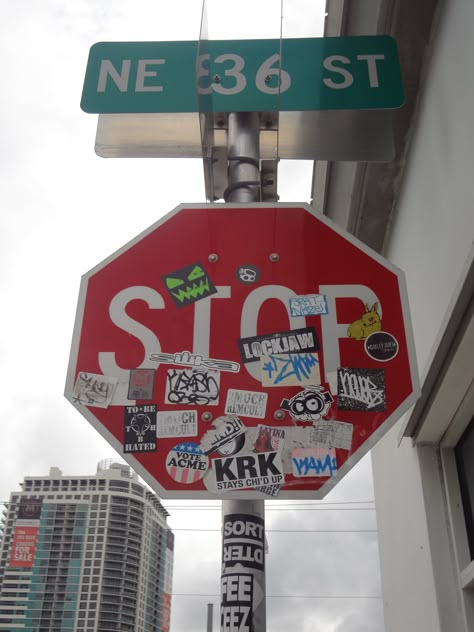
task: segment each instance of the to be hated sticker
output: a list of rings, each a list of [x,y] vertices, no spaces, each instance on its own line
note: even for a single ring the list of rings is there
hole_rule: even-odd
[[[156,424],[157,408],[155,404],[132,406],[126,406],[124,409],[124,453],[149,452],[156,451],[157,447],[156,430]]]

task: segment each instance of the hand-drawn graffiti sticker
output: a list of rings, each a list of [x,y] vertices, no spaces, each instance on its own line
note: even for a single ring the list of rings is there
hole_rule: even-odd
[[[157,425],[156,427],[157,407],[154,403],[149,405],[129,406],[124,407],[124,453],[153,452],[157,450]]]
[[[72,403],[103,408],[107,408],[110,404],[118,382],[118,378],[111,376],[107,376],[82,371],[78,374],[71,397]]]
[[[341,410],[385,412],[386,408],[385,373],[383,369],[351,368],[344,368],[342,367],[338,369],[338,383],[337,408]]]
[[[165,396],[165,403],[170,404],[211,406],[219,404],[220,384],[220,372],[210,369],[173,369],[167,370],[167,376]]]
[[[265,418],[268,394],[263,392],[250,391],[237,389],[228,389],[224,412],[227,414],[233,414],[247,417],[263,419]]]
[[[290,316],[293,317],[328,314],[328,308],[326,296],[318,294],[312,295],[304,295],[291,297],[289,300],[289,304]]]
[[[348,328],[347,336],[356,340],[364,340],[371,334],[382,330],[382,325],[381,318],[378,311],[379,307],[378,301],[370,308],[366,302],[365,307],[365,311],[360,318],[351,323]]]
[[[140,368],[130,369],[129,387],[128,390],[128,399],[133,400],[149,400],[153,399],[153,393],[155,374],[155,369]]]
[[[259,280],[260,276],[260,270],[255,266],[251,264],[244,264],[239,267],[236,271],[236,277],[238,281],[244,284],[251,284],[255,283]]]
[[[198,444],[191,442],[183,442],[178,444],[169,451],[166,460],[166,468],[168,473],[175,481],[185,484],[191,484],[203,478],[207,471],[209,466],[208,458],[201,450]]]
[[[293,475],[298,478],[305,477],[330,477],[337,474],[337,466],[336,453],[334,448],[320,447],[311,447],[307,448],[293,448],[292,455]]]
[[[398,342],[394,336],[387,332],[382,331],[378,332],[374,332],[367,337],[364,344],[366,353],[373,359],[382,362],[386,362],[391,360],[398,354],[399,348]]]
[[[217,290],[202,265],[199,262],[186,266],[178,270],[163,276],[162,279],[166,287],[176,306],[180,308],[217,293]]]
[[[295,395],[290,399],[283,399],[280,405],[280,408],[289,412],[290,416],[297,421],[308,422],[313,422],[318,420],[327,415],[330,408],[334,400],[330,392],[326,390],[321,386],[314,386],[310,385]]]
[[[319,385],[321,382],[319,357],[317,353],[286,353],[284,354],[278,354],[262,355],[260,359],[261,382],[264,387],[314,385]]]
[[[215,419],[211,428],[205,432],[200,441],[200,447],[203,453],[207,455],[216,452],[224,456],[234,455],[241,450],[245,443],[245,438],[244,434],[247,429],[238,416],[232,415],[223,415]]]

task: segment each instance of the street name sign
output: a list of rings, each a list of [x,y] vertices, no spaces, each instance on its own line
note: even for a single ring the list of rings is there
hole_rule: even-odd
[[[87,113],[171,113],[207,111],[223,112],[254,111],[290,111],[379,109],[401,107],[404,97],[396,41],[388,36],[366,36],[260,40],[157,42],[101,42],[91,46],[86,72],[81,107]]]
[[[306,204],[181,205],[82,277],[65,392],[65,396],[163,498],[322,498],[416,400],[419,389],[403,272]]]

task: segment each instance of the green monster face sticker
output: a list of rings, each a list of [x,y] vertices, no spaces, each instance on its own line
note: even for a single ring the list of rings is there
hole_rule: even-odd
[[[181,307],[195,302],[210,295],[217,293],[217,290],[200,263],[194,263],[162,277],[162,278],[176,306]]]

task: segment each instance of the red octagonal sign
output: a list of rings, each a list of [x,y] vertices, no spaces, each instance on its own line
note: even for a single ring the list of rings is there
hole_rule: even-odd
[[[307,205],[181,205],[84,276],[82,280],[65,395],[162,497],[267,498],[322,498],[415,401],[419,389],[404,278],[402,272]]]

